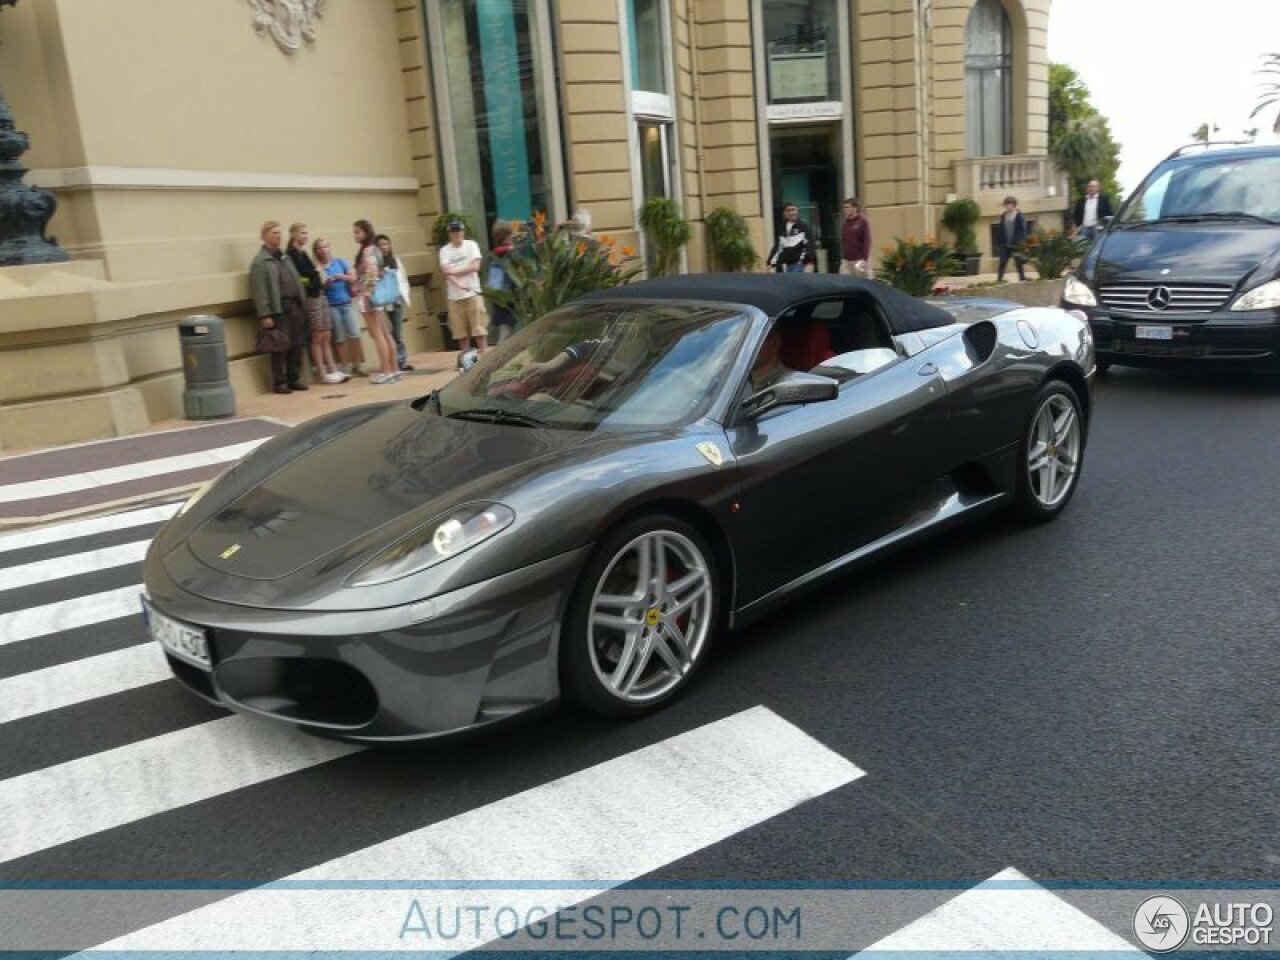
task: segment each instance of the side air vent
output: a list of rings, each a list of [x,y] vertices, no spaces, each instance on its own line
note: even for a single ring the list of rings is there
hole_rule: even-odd
[[[975,365],[985,362],[994,352],[997,341],[997,332],[994,324],[989,321],[981,321],[967,326],[963,335],[970,358]]]

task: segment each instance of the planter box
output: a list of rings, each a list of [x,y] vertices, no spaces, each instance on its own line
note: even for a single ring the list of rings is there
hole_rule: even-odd
[[[1059,306],[1065,280],[1036,280],[954,289],[950,295],[959,296],[988,297],[1013,301],[1026,306]]]

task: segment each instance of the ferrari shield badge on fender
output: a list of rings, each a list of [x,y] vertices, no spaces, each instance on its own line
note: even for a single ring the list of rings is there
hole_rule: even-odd
[[[234,543],[220,554],[220,558],[227,561],[241,549],[241,545],[237,543]]]
[[[697,446],[698,451],[714,466],[718,468],[723,464],[723,456],[717,445],[711,442],[699,442]]]

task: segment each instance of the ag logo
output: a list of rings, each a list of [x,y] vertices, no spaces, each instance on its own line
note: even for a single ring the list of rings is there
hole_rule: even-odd
[[[1177,949],[1186,940],[1190,925],[1190,917],[1184,906],[1175,898],[1163,895],[1148,897],[1141,903],[1134,914],[1133,925],[1135,937],[1144,948],[1155,953],[1164,953]]]

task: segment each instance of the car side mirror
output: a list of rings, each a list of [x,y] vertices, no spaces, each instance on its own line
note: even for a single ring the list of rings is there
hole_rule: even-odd
[[[1114,220],[1114,216],[1105,216],[1099,219],[1100,225],[1104,228],[1109,227]]]
[[[743,412],[747,419],[754,420],[779,407],[827,401],[837,398],[839,386],[835,379],[806,373],[797,372],[788,375],[783,380],[752,395],[743,402]]]

